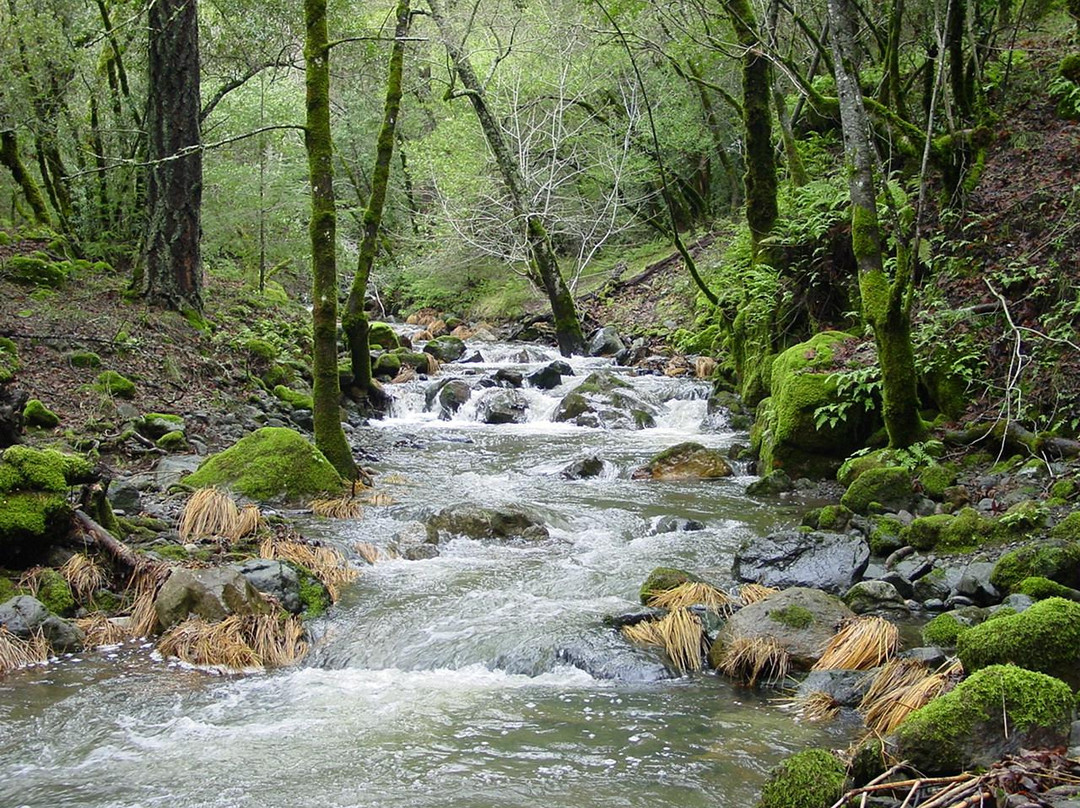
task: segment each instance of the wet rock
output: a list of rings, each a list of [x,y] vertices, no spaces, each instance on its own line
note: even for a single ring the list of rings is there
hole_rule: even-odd
[[[471,389],[466,382],[456,379],[452,379],[443,384],[438,392],[439,416],[441,420],[448,420],[471,398]]]
[[[461,339],[450,336],[442,336],[428,342],[424,347],[423,351],[430,354],[441,362],[454,362],[464,355],[466,348],[465,344]]]
[[[794,484],[788,474],[782,469],[777,469],[748,485],[745,492],[749,496],[775,496],[794,490]]]
[[[217,622],[232,614],[258,614],[270,612],[270,608],[255,589],[239,571],[231,567],[195,569],[176,568],[160,589],[155,604],[155,610],[160,628],[166,629],[184,620],[190,615],[196,615],[210,622]]]
[[[641,429],[655,426],[656,418],[660,413],[660,408],[635,393],[631,386],[610,372],[599,371],[591,374],[577,387],[565,395],[556,408],[552,418],[555,422],[564,422],[591,428],[616,429]]]
[[[476,364],[481,363],[485,360],[479,351],[474,351],[466,355],[457,361],[463,364]]]
[[[493,378],[495,382],[495,386],[517,388],[523,387],[523,374],[518,371],[506,368],[500,368],[494,373]]]
[[[234,567],[256,590],[277,600],[283,608],[296,615],[303,611],[303,605],[300,594],[301,582],[296,569],[289,564],[280,561],[262,558],[255,558]]]
[[[684,442],[663,451],[654,456],[648,464],[635,470],[632,475],[632,479],[671,480],[698,480],[720,478],[730,476],[734,473],[720,450],[708,449],[699,443],[691,442]]]
[[[952,595],[967,597],[978,606],[987,606],[1001,602],[1001,595],[994,585],[989,581],[995,564],[987,562],[972,562],[966,566],[953,588]]]
[[[903,651],[899,656],[904,659],[909,659],[919,661],[929,669],[936,669],[945,663],[948,657],[939,647],[933,646],[920,646]]]
[[[426,526],[419,522],[409,522],[394,537],[391,548],[395,553],[408,560],[425,560],[439,556],[439,549],[437,544],[429,542]]]
[[[575,460],[563,468],[559,475],[564,479],[574,480],[598,477],[604,472],[605,462],[596,454],[592,454]]]
[[[137,514],[142,508],[142,491],[127,479],[115,482],[109,486],[107,496],[111,506],[115,510],[121,510],[128,514]]]
[[[668,680],[679,675],[641,649],[630,647],[612,647],[601,639],[584,636],[571,644],[556,649],[556,660],[587,672],[596,679],[638,683],[646,683]]]
[[[840,599],[819,590],[796,586],[784,590],[756,603],[744,607],[730,617],[718,640],[726,644],[737,638],[773,638],[790,654],[794,665],[801,668],[809,668],[820,658],[822,651],[843,621],[855,615]]]
[[[872,581],[862,581],[853,585],[844,595],[843,600],[856,614],[887,614],[895,616],[906,616],[911,613],[904,598],[891,583],[879,580]]]
[[[561,368],[568,367],[565,362],[553,362],[527,375],[526,379],[531,386],[541,389],[550,390],[559,386],[562,382],[563,372]]]
[[[512,506],[497,508],[491,508],[466,504],[444,508],[427,520],[426,527],[428,542],[439,542],[458,536],[476,539],[489,539],[502,540],[517,539],[536,540],[548,538],[549,533],[541,521],[523,509]]]
[[[866,671],[836,670],[811,671],[798,687],[796,698],[803,699],[816,692],[826,693],[839,706],[857,707],[868,689],[873,677]]]
[[[182,477],[197,470],[206,458],[195,455],[171,455],[162,458],[153,471],[153,486],[160,491],[166,491],[172,486],[180,482]]]
[[[758,582],[778,588],[795,587],[816,587],[835,594],[845,593],[860,578],[869,561],[870,553],[868,544],[861,536],[845,534],[819,532],[781,531],[762,538],[754,538],[744,542],[735,555],[733,573],[737,580],[747,582]]]
[[[57,652],[67,652],[79,650],[83,646],[84,634],[74,623],[51,613],[43,603],[28,595],[20,595],[0,604],[0,625],[12,634],[21,639],[28,639],[39,630],[49,642],[50,646]]]
[[[498,389],[493,392],[486,394],[477,405],[477,416],[480,421],[487,424],[519,424],[527,421],[528,405],[527,400],[519,391],[512,389]]]
[[[655,518],[650,528],[650,535],[657,535],[675,532],[691,532],[704,530],[706,526],[704,523],[696,520],[668,515]]]
[[[609,356],[613,357],[626,350],[625,344],[621,339],[616,328],[612,325],[595,330],[588,338],[587,351],[590,356]]]

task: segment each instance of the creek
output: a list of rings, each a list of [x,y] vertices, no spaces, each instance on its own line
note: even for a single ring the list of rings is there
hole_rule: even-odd
[[[629,646],[602,618],[639,609],[638,589],[650,570],[660,565],[693,569],[727,586],[733,553],[743,538],[796,520],[793,507],[746,498],[747,475],[701,483],[632,482],[630,472],[657,451],[688,439],[721,449],[746,438],[706,413],[706,383],[617,372],[661,409],[656,427],[637,431],[593,429],[551,422],[558,399],[609,360],[574,358],[574,375],[552,392],[527,387],[528,422],[488,426],[475,420],[480,390],[447,422],[424,410],[424,381],[399,388],[391,417],[353,433],[354,444],[370,448],[377,484],[394,504],[367,508],[361,521],[301,520],[300,531],[339,546],[362,566],[353,547],[359,541],[386,548],[436,509],[459,503],[528,507],[549,525],[550,539],[503,544],[455,538],[427,561],[384,560],[363,570],[330,613],[314,623],[315,651],[297,668],[245,676],[214,675],[157,658],[150,645],[126,644],[0,678],[0,806],[215,806],[380,806],[522,806],[744,806],[752,804],[768,770],[786,755],[812,744],[845,746],[850,728],[802,723],[779,703],[777,692],[756,693],[706,673],[674,678],[655,655]],[[474,382],[500,368],[529,372],[557,358],[553,351],[513,344],[478,344],[484,362],[443,368]],[[592,452],[605,459],[603,474],[587,480],[563,480],[560,469]],[[664,515],[700,520],[705,530],[654,533]]]

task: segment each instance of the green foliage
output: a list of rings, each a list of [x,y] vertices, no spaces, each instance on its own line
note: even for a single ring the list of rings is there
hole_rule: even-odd
[[[957,654],[967,671],[972,672],[991,665],[1012,663],[1029,670],[1052,674],[1072,674],[1080,658],[1080,604],[1058,597],[1053,597],[1036,603],[1023,612],[978,625],[960,634],[957,641]]]
[[[1080,119],[1080,83],[1060,75],[1051,80],[1048,90],[1049,95],[1056,103],[1057,112],[1061,117],[1073,120]]]
[[[838,758],[825,749],[810,748],[789,757],[773,770],[764,786],[756,808],[821,808],[832,804],[844,791],[846,780],[846,767]]]
[[[879,367],[875,364],[831,374],[829,379],[835,386],[837,400],[818,407],[814,413],[814,423],[816,428],[820,429],[825,426],[834,428],[846,422],[849,413],[873,411],[880,406],[882,383]]]

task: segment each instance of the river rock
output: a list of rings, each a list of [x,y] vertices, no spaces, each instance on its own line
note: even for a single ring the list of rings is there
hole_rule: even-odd
[[[630,385],[610,372],[598,371],[587,376],[579,386],[565,395],[558,405],[553,415],[553,420],[592,428],[615,429],[641,429],[655,426],[656,418],[660,413],[660,408],[635,393]]]
[[[82,648],[85,635],[74,623],[51,613],[43,603],[28,595],[20,595],[0,604],[0,626],[21,639],[28,639],[39,629],[55,651],[60,652],[76,651]]]
[[[437,398],[439,405],[439,419],[444,420],[450,420],[451,416],[459,410],[471,397],[471,389],[467,383],[458,379],[450,379],[440,386]]]
[[[255,558],[234,566],[256,590],[277,600],[283,608],[294,614],[300,614],[304,608],[300,595],[301,583],[296,569],[289,564],[281,561],[262,558]]]
[[[1001,594],[989,580],[994,568],[994,563],[976,561],[968,564],[964,569],[953,589],[951,595],[970,598],[976,605],[987,606],[999,603],[1002,598]]]
[[[453,362],[459,359],[465,352],[466,348],[465,344],[461,339],[450,336],[441,336],[430,341],[424,346],[423,351],[430,354],[441,362]]]
[[[854,613],[838,598],[816,589],[801,587],[791,587],[775,594],[764,600],[745,606],[730,617],[718,640],[728,645],[735,638],[773,638],[791,655],[792,663],[797,667],[810,668],[820,657],[823,650],[844,620],[854,617]]]
[[[789,475],[783,469],[777,469],[749,484],[745,492],[749,496],[775,496],[794,490],[794,484]]]
[[[494,386],[502,387],[519,388],[523,386],[523,375],[521,372],[507,368],[500,368],[495,371],[492,378],[495,383]]]
[[[857,707],[868,690],[873,677],[869,671],[838,670],[811,671],[797,688],[796,699],[804,699],[816,692],[826,693],[839,706]]]
[[[593,332],[588,339],[587,351],[590,356],[609,356],[613,357],[626,350],[625,344],[620,337],[617,330],[614,326],[606,326]]]
[[[438,545],[429,541],[426,527],[423,523],[414,521],[405,524],[395,535],[390,548],[404,559],[415,561],[431,559],[439,555]]]
[[[704,523],[696,520],[669,515],[655,518],[653,521],[649,531],[650,535],[657,535],[675,532],[691,532],[704,530],[706,526]]]
[[[500,540],[519,539],[536,540],[548,538],[549,533],[541,521],[523,509],[512,506],[493,508],[464,504],[444,508],[429,518],[426,524],[428,542],[440,542],[456,536],[462,536],[474,539],[491,539]]]
[[[155,467],[153,471],[153,481],[154,487],[161,491],[166,491],[172,486],[180,482],[183,476],[196,471],[206,458],[193,454],[189,455],[170,455],[162,458]]]
[[[477,416],[480,421],[487,424],[519,424],[527,421],[528,403],[523,394],[513,389],[497,389],[483,396],[477,406]]]
[[[907,616],[911,613],[904,598],[894,585],[882,580],[873,580],[857,582],[845,594],[842,600],[857,614],[880,614],[884,613],[894,616]]]
[[[759,582],[771,587],[814,587],[836,594],[844,593],[859,580],[869,561],[870,551],[866,540],[858,535],[818,532],[805,533],[795,530],[777,532],[763,538],[754,538],[745,542],[736,553],[732,572],[738,581]]]
[[[563,468],[559,475],[564,479],[575,480],[599,477],[605,469],[605,463],[599,455],[591,454],[585,457],[575,460]]]
[[[570,368],[563,362],[553,362],[527,375],[526,379],[531,386],[541,389],[550,390],[562,384],[563,368]]]
[[[670,481],[715,479],[730,476],[733,472],[731,467],[720,450],[708,449],[697,442],[685,442],[676,445],[655,455],[648,464],[635,470],[632,475],[632,479],[640,480],[645,479]]]
[[[186,619],[191,614],[210,622],[217,622],[232,614],[258,614],[270,612],[270,608],[257,591],[237,569],[230,567],[219,567],[204,569],[176,568],[161,588],[155,602],[155,610],[160,628],[167,629]]]

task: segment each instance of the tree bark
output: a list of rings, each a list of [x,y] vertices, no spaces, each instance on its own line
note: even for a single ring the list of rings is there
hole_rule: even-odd
[[[325,0],[305,0],[305,59],[306,113],[305,144],[308,158],[312,208],[310,235],[312,248],[313,354],[313,419],[316,445],[343,477],[354,481],[358,475],[357,468],[340,422],[339,410],[341,395],[337,358],[337,320],[336,217],[333,181],[333,149],[331,137],[329,47]]]
[[[463,47],[459,44],[438,0],[428,0],[430,10],[466,95],[472,104],[509,196],[515,216],[524,222],[533,278],[544,288],[552,309],[558,345],[561,353],[566,356],[585,353],[585,340],[572,296],[561,273],[549,235],[540,215],[526,208],[526,193],[519,165],[511,153],[500,128],[488,106],[483,88]]]
[[[376,157],[368,202],[363,217],[363,234],[359,250],[357,269],[350,290],[342,323],[349,347],[354,386],[373,403],[382,404],[385,398],[372,376],[369,336],[369,323],[365,308],[366,289],[378,248],[378,239],[382,218],[394,146],[396,126],[401,107],[404,51],[410,20],[409,0],[399,0],[396,12],[395,38],[390,57],[383,120],[377,142]]]
[[[51,227],[51,221],[46,204],[40,190],[32,177],[27,171],[19,155],[16,135],[14,131],[9,130],[0,132],[0,161],[11,173],[14,180],[19,187],[31,208],[37,224]]]
[[[884,270],[882,234],[877,211],[876,157],[871,139],[870,123],[853,64],[854,46],[850,0],[828,0],[830,32],[834,53],[834,69],[839,101],[846,159],[848,163],[852,219],[852,245],[857,264],[863,316],[873,329],[882,376],[883,416],[891,447],[905,447],[919,440],[926,430],[918,414],[917,380],[910,334],[910,264],[901,250],[893,279],[889,279]]]
[[[151,303],[179,311],[202,312],[202,270],[200,248],[201,226],[202,162],[199,121],[200,99],[198,29],[196,0],[157,0],[149,9],[149,93],[147,117],[150,168],[147,195],[148,222],[145,243],[145,296]]]

